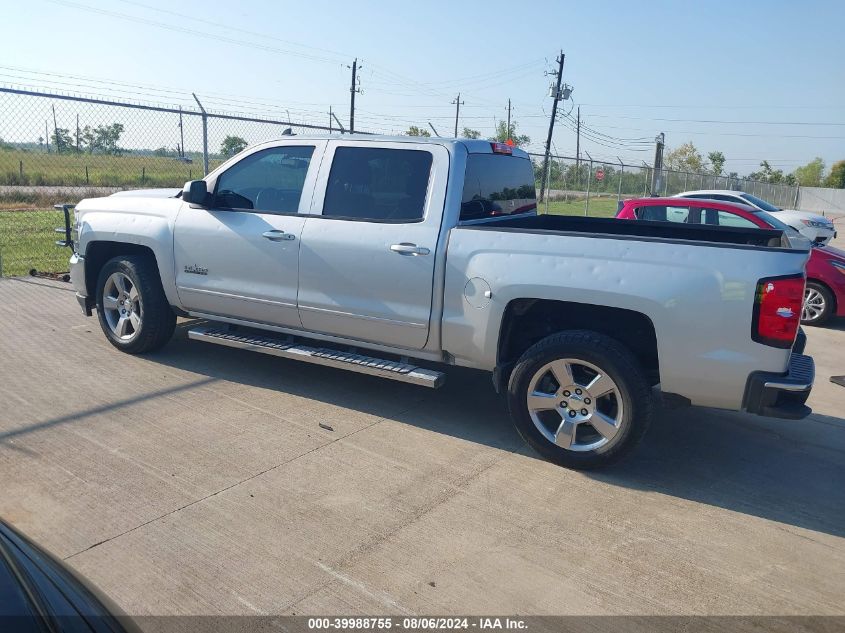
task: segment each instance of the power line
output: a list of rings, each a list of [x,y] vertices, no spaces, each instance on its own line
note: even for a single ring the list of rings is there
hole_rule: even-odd
[[[680,109],[726,109],[730,110],[741,109],[787,109],[791,110],[800,109],[828,109],[843,110],[843,105],[774,105],[770,104],[760,105],[728,105],[706,104],[685,105],[659,104],[621,104],[617,103],[609,104],[602,104],[584,103],[583,106],[606,108],[640,108],[644,109],[657,108]]]
[[[670,129],[666,129],[665,132],[674,134],[685,135],[724,136],[749,137],[758,137],[771,138],[772,134],[750,133],[727,132],[705,131],[689,131]],[[777,138],[793,138],[823,140],[833,139],[831,140],[845,139],[845,136],[833,136],[827,135],[823,136],[782,134],[778,133]],[[605,125],[604,128],[613,129],[619,129],[643,131],[650,131],[645,128]]]
[[[608,141],[623,144],[645,144],[650,146],[654,141],[646,137],[623,138],[605,134],[585,124],[582,119],[580,122],[580,126],[583,133],[587,134],[592,133],[593,135],[601,137]],[[578,121],[572,117],[571,112],[563,116],[571,122],[578,124]]]
[[[254,36],[260,37],[303,48],[317,51],[337,56],[340,59],[348,58],[348,54],[321,47],[317,47],[277,37],[273,35],[236,27],[229,24],[225,24],[198,17],[152,6],[130,0],[117,0],[123,3],[166,14],[195,21],[224,29],[228,31],[235,31]]]
[[[66,0],[46,0],[52,3],[91,12],[132,22],[156,27],[184,34],[189,34],[205,38],[211,38],[218,42],[224,42],[250,48],[299,57],[325,63],[338,64],[337,60],[290,50],[282,49],[239,39],[180,26],[173,25],[153,20],[90,6]]]
[[[610,115],[594,114],[595,117],[606,118],[641,120],[653,121],[674,122],[702,123],[707,124],[744,125],[784,125],[807,126],[841,126],[845,127],[845,122],[817,122],[795,121],[748,121],[704,119],[663,118],[657,117],[651,118],[620,115]]]

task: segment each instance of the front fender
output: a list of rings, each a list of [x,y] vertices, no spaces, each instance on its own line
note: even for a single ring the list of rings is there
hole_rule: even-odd
[[[79,221],[79,237],[78,252],[90,261],[91,246],[97,243],[129,244],[149,249],[155,257],[165,295],[172,306],[180,307],[175,287],[173,248],[173,228],[176,215],[182,204],[179,199],[131,198],[99,198],[84,201],[77,206]],[[93,288],[86,288],[87,294],[93,294]],[[119,201],[120,207],[116,209],[115,201]]]

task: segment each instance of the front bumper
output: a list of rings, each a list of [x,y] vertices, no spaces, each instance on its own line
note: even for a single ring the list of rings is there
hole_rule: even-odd
[[[836,237],[836,232],[834,228],[814,227],[809,227],[803,224],[795,228],[812,242],[819,245],[827,245],[830,241]]]
[[[93,302],[92,298],[88,296],[86,285],[85,264],[85,257],[75,252],[74,252],[69,261],[71,282],[76,292],[76,298],[85,315],[90,317],[92,314]]]
[[[750,375],[747,382],[743,406],[746,411],[763,416],[787,419],[802,419],[813,411],[805,404],[813,385],[815,369],[812,357],[793,351],[786,374],[780,374],[768,372],[755,372]]]

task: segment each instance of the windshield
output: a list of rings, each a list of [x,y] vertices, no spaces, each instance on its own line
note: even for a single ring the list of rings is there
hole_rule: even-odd
[[[766,201],[751,194],[743,193],[739,195],[753,204],[764,211],[770,212],[777,212],[781,210],[781,209],[771,204]]]
[[[772,227],[785,232],[794,231],[793,229],[769,213],[764,211],[760,211],[755,214],[762,219]]]

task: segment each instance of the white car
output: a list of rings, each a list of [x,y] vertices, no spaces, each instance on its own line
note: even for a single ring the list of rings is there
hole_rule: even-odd
[[[771,204],[764,200],[746,192],[729,190],[697,190],[680,193],[673,197],[707,199],[744,204],[766,212],[776,214],[777,219],[790,226],[815,243],[825,245],[836,236],[836,231],[832,221],[820,215],[812,213],[789,209],[782,209]]]

